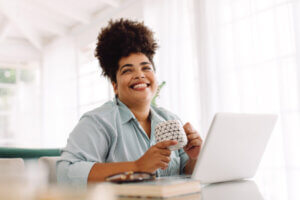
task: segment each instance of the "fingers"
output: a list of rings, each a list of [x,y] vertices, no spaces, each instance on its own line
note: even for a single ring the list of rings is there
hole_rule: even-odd
[[[200,139],[201,141],[200,135],[196,133],[192,133],[192,134],[187,135],[188,141],[190,141],[196,139]]]
[[[162,156],[161,159],[160,166],[159,167],[164,170],[168,168],[168,163],[170,162],[171,158],[170,157]]]
[[[187,144],[185,148],[188,150],[189,149],[193,147],[201,147],[202,141],[201,139],[196,139],[192,140]]]
[[[183,127],[186,133],[188,141],[188,143],[185,148],[185,149],[189,149],[193,147],[201,147],[202,141],[202,140],[199,134],[198,133],[189,122],[187,123],[183,126]]]
[[[167,163],[167,165],[170,161],[171,160],[170,157],[164,156],[162,156],[161,159],[161,161]]]
[[[159,161],[158,167],[164,170],[168,168],[168,165],[171,160],[170,155],[171,155],[171,151],[168,149],[159,149],[160,156],[158,157]]]
[[[168,163],[164,162],[161,162],[159,167],[163,170],[167,169],[168,167]]]
[[[157,148],[164,149],[169,147],[170,146],[178,144],[177,143],[177,141],[173,140],[166,140],[168,141],[164,141],[160,142],[155,145]]]
[[[168,164],[171,160],[170,155],[171,155],[171,151],[168,149],[158,149],[160,154],[159,159],[160,160],[158,166],[160,168],[163,170],[167,169],[168,168]]]
[[[187,122],[183,127],[183,128],[187,135],[194,133],[198,133],[197,132],[189,122]]]
[[[171,151],[168,149],[160,149],[160,154],[164,156],[170,156],[171,155]]]

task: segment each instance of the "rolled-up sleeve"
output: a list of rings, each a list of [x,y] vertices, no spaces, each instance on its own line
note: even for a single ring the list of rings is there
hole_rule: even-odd
[[[87,183],[88,176],[93,165],[97,162],[104,162],[109,148],[109,139],[108,135],[103,126],[90,116],[83,116],[79,122],[70,135],[68,141],[66,148],[62,149],[61,159],[57,163],[57,177],[58,183],[65,184],[80,186],[85,186]]]

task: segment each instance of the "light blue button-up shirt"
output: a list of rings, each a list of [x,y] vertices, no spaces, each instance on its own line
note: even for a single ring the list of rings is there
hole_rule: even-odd
[[[168,120],[178,119],[177,116],[162,108],[151,106],[150,114],[151,122],[151,136],[149,138],[129,108],[118,99],[114,99],[114,101],[109,101],[100,107],[83,115],[77,125],[71,133],[68,139],[67,145],[62,151],[61,158],[57,163],[57,178],[59,183],[65,183],[75,185],[86,185],[89,173],[93,165],[98,162],[102,163],[134,161],[140,158],[151,146],[156,144],[155,139],[155,126],[160,122]],[[172,151],[171,160],[167,169],[163,170],[160,169],[156,172],[158,176],[166,176],[183,174],[183,169],[188,159],[187,155],[182,148],[181,150]]]

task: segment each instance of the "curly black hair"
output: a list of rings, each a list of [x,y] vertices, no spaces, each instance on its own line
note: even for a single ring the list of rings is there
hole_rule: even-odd
[[[133,21],[121,18],[121,19],[114,21],[110,19],[108,26],[102,29],[98,36],[97,45],[95,51],[95,56],[98,58],[100,66],[102,69],[102,75],[108,77],[112,82],[116,82],[116,74],[119,67],[118,64],[119,60],[123,57],[127,57],[132,53],[142,53],[146,55],[154,67],[153,57],[158,46],[153,36],[153,32],[149,28],[145,26],[143,22]]]

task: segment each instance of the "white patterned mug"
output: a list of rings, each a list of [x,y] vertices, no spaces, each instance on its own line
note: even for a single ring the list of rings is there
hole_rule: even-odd
[[[175,150],[179,149],[183,147],[187,144],[187,138],[184,130],[179,120],[169,120],[167,121],[161,122],[156,125],[155,130],[156,143],[157,143],[168,140],[176,140],[178,143],[175,145],[169,147],[170,150]]]

